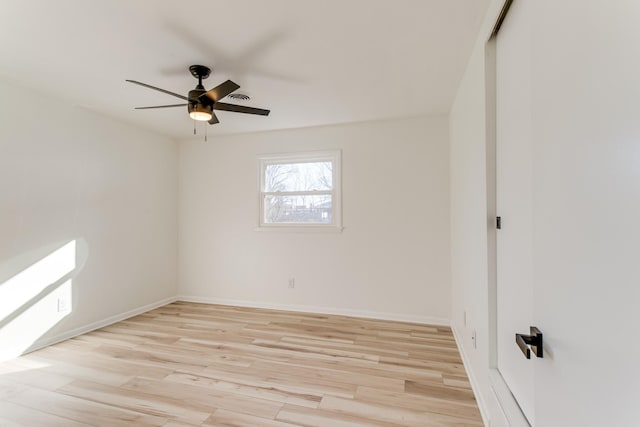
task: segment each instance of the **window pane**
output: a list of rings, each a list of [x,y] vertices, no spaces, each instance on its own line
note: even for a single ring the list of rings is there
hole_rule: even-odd
[[[265,170],[265,192],[271,192],[327,190],[332,190],[333,186],[332,179],[332,161],[323,161],[321,162],[289,163],[267,164]]]
[[[332,195],[326,195],[280,196],[266,195],[264,201],[264,223],[307,223],[332,224]]]

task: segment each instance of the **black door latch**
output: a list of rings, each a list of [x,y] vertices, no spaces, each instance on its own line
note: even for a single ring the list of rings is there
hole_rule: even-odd
[[[530,329],[530,335],[519,334],[515,334],[517,344],[527,359],[531,359],[531,349],[538,358],[543,358],[543,334],[537,327],[531,326]]]

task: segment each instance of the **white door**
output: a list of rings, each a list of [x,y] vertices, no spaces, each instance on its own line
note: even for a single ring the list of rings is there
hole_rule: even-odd
[[[529,334],[529,326],[535,326],[532,320],[533,306],[533,213],[532,186],[531,71],[530,15],[527,11],[533,2],[515,0],[497,36],[496,55],[496,199],[497,214],[501,217],[501,228],[497,232],[497,361],[498,369],[529,423],[534,425],[534,389],[533,366],[536,360],[528,360],[515,342],[515,333]]]

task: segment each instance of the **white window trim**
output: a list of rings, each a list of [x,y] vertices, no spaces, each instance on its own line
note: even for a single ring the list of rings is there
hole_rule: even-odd
[[[341,164],[341,150],[327,150],[325,151],[314,151],[266,154],[258,156],[258,224],[255,231],[283,231],[306,232],[342,232],[341,175],[342,171]],[[332,194],[332,224],[282,223],[264,223],[264,208],[263,201],[265,195],[290,194]],[[265,169],[267,165],[282,163],[299,163],[323,161],[331,160],[333,164],[332,173],[333,190],[328,191],[300,192],[264,192],[264,183]]]

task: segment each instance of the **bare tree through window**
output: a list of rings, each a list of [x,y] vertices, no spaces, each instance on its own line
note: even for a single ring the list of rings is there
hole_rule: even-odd
[[[276,162],[268,163],[264,166],[263,179],[263,222],[269,224],[279,224],[283,223],[300,224],[332,224],[333,218],[333,180],[334,173],[332,160],[322,160],[320,161]]]

